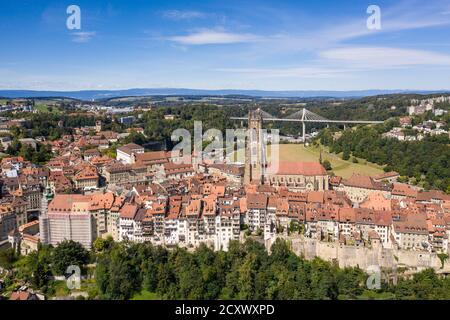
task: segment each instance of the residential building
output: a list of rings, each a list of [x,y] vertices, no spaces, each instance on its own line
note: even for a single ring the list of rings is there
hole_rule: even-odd
[[[67,195],[57,194],[48,206],[48,212],[40,216],[40,229],[42,243],[47,244],[56,245],[65,240],[72,240],[81,243],[86,249],[90,249],[95,238],[94,221],[89,211],[90,197],[76,194]]]
[[[130,164],[134,163],[134,156],[137,154],[144,153],[144,148],[141,146],[134,143],[130,143],[125,145],[118,148],[117,149],[117,154],[116,158],[117,160],[122,162],[125,164]]]

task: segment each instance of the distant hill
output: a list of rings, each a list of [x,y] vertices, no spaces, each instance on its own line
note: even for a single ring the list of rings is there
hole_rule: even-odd
[[[312,91],[277,91],[226,89],[228,90],[209,90],[197,89],[175,88],[144,88],[140,89],[110,90],[93,90],[71,91],[45,91],[23,90],[0,90],[0,97],[9,98],[28,98],[51,97],[65,97],[84,100],[95,100],[129,96],[153,96],[160,95],[164,96],[173,95],[185,96],[189,95],[194,96],[219,96],[238,95],[268,98],[300,98],[323,97],[346,98],[352,98],[390,94],[423,94],[450,93],[449,90],[424,91],[404,90],[373,90],[351,91],[328,91],[324,90]]]

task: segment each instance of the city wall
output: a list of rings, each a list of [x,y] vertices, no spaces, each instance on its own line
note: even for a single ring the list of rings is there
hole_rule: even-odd
[[[311,260],[317,257],[330,262],[336,261],[340,267],[358,267],[367,271],[370,267],[377,266],[383,269],[394,269],[402,267],[408,268],[410,272],[419,272],[427,268],[432,268],[441,273],[450,273],[450,263],[446,262],[441,270],[442,263],[438,256],[434,253],[404,250],[390,249],[382,248],[382,246],[371,248],[360,246],[349,246],[336,243],[323,242],[308,238],[302,237],[290,237],[280,236],[278,237],[286,240],[290,243],[294,253],[307,259]],[[268,249],[275,242],[276,238],[273,238],[265,242]]]

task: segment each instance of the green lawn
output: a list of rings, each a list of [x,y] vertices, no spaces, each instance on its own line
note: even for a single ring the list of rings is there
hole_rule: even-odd
[[[131,299],[132,300],[161,300],[161,299],[156,293],[147,291],[148,290],[143,290],[139,293],[134,295]]]
[[[48,105],[44,104],[37,104],[36,103],[35,108],[38,112],[46,113],[50,113],[60,114],[61,112],[61,110],[59,108],[55,107],[49,107]]]
[[[354,163],[350,160],[348,161],[342,160],[341,155],[337,155],[333,153],[329,153],[327,148],[322,147],[322,160],[326,160],[330,161],[334,173],[345,178],[349,178],[354,173],[372,176],[377,175],[384,172],[382,167],[376,164],[370,163],[363,159],[358,159],[359,163]],[[309,147],[305,147],[301,144],[287,144],[283,145],[280,145],[280,161],[293,162],[299,161],[306,162],[318,162],[320,157],[320,148],[311,146]]]
[[[52,291],[51,297],[65,297],[69,295],[70,295],[70,291],[68,287],[66,281],[59,280],[51,283]]]

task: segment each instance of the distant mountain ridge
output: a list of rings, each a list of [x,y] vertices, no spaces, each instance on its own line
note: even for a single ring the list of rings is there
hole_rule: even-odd
[[[437,90],[433,91],[419,90],[369,90],[341,91],[311,90],[275,91],[228,89],[218,90],[175,88],[137,88],[135,89],[113,90],[91,90],[69,91],[48,91],[26,90],[0,90],[0,97],[7,98],[15,98],[64,97],[83,100],[94,100],[132,96],[155,96],[159,95],[164,96],[176,95],[185,96],[217,96],[238,95],[267,98],[302,98],[323,97],[346,98],[352,98],[381,95],[390,94],[425,94],[450,93],[450,90]]]

